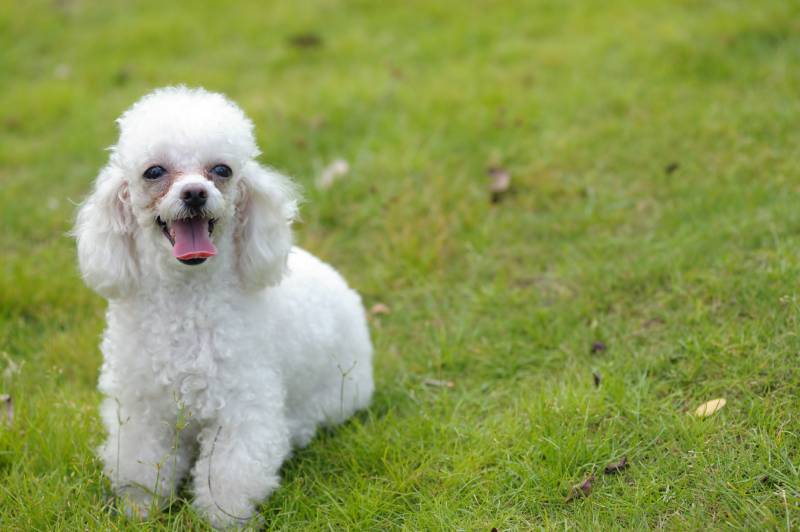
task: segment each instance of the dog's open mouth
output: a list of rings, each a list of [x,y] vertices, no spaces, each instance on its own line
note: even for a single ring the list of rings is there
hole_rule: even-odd
[[[158,216],[156,220],[161,228],[164,235],[172,245],[174,257],[184,264],[192,265],[201,264],[208,258],[217,254],[217,250],[210,238],[216,220],[197,215],[190,218],[175,220],[166,222]]]

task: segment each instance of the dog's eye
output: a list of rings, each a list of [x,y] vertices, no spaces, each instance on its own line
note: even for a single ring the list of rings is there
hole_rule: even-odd
[[[168,173],[164,167],[156,165],[157,166],[150,166],[143,174],[144,179],[153,180],[158,179]]]
[[[232,174],[231,168],[226,165],[216,165],[209,171],[213,174],[219,177],[226,178],[230,177]]]

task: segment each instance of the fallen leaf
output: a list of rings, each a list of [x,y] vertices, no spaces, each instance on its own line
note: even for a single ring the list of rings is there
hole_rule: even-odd
[[[591,353],[595,354],[596,353],[603,352],[607,350],[607,347],[605,343],[600,341],[598,341],[593,343],[590,349]]]
[[[288,39],[289,44],[295,47],[302,48],[307,48],[318,47],[322,45],[322,38],[317,34],[308,32],[310,33],[300,33],[292,35]]]
[[[579,484],[572,487],[569,494],[565,500],[565,502],[569,502],[574,500],[580,498],[586,497],[590,495],[592,490],[592,484],[595,479],[594,471]]]
[[[310,129],[315,131],[320,129],[327,124],[327,119],[321,115],[317,115],[310,118],[307,122],[307,124]]]
[[[719,398],[707,402],[701,405],[695,410],[694,414],[695,416],[703,418],[711,416],[725,406],[726,402],[725,398]]]
[[[54,69],[53,74],[56,79],[63,80],[67,79],[71,76],[72,70],[71,66],[64,63],[59,63]]]
[[[391,313],[391,308],[386,305],[382,303],[375,303],[370,309],[370,313],[373,315],[386,315]]]
[[[6,128],[10,130],[16,130],[20,128],[23,124],[22,120],[15,116],[11,116],[6,118],[3,123]]]
[[[594,385],[595,387],[599,387],[601,383],[602,378],[599,372],[594,372],[592,373]]]
[[[346,175],[350,169],[349,164],[343,159],[336,159],[323,170],[316,181],[316,184],[319,189],[329,189],[337,179]]]
[[[628,467],[628,461],[627,456],[623,456],[619,461],[607,465],[604,469],[604,474],[614,474],[620,472]]]
[[[450,389],[454,388],[455,385],[453,381],[446,380],[448,381],[433,379],[425,379],[424,384],[428,386],[437,387],[444,387]]]
[[[0,394],[0,403],[5,404],[5,424],[10,427],[13,422],[14,416],[13,400],[12,397],[8,394]]]
[[[501,196],[510,189],[511,177],[507,170],[498,166],[492,166],[487,169],[487,174],[489,175],[490,179],[489,189],[491,193],[491,203],[497,203],[501,200]]]

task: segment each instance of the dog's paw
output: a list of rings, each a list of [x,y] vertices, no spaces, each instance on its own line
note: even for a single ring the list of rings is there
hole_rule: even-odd
[[[254,531],[263,529],[265,522],[263,517],[252,509],[237,508],[235,512],[226,510],[218,505],[213,501],[203,501],[196,499],[193,504],[196,511],[207,520],[216,530],[250,530]]]

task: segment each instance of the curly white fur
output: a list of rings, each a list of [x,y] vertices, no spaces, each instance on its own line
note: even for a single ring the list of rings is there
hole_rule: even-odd
[[[216,527],[240,526],[253,516],[257,505],[279,485],[279,470],[293,446],[306,446],[320,424],[337,424],[368,404],[373,391],[370,339],[361,300],[334,269],[292,244],[290,225],[297,212],[296,190],[288,179],[259,165],[252,123],[236,105],[223,96],[198,89],[174,87],[157,90],[141,99],[119,118],[120,137],[91,194],[79,210],[75,231],[81,272],[87,284],[109,300],[106,329],[101,346],[104,357],[99,386],[105,397],[100,411],[109,436],[99,451],[107,474],[129,513],[143,515],[164,503],[183,479],[190,475],[196,508]],[[215,221],[211,238],[218,253],[201,264],[185,265],[172,255],[172,244],[162,227],[191,215],[180,196],[185,187],[201,187],[208,198],[201,214]],[[233,175],[223,180],[209,174],[209,168],[219,164],[230,166]],[[158,164],[168,173],[157,181],[143,178],[144,170]]]

